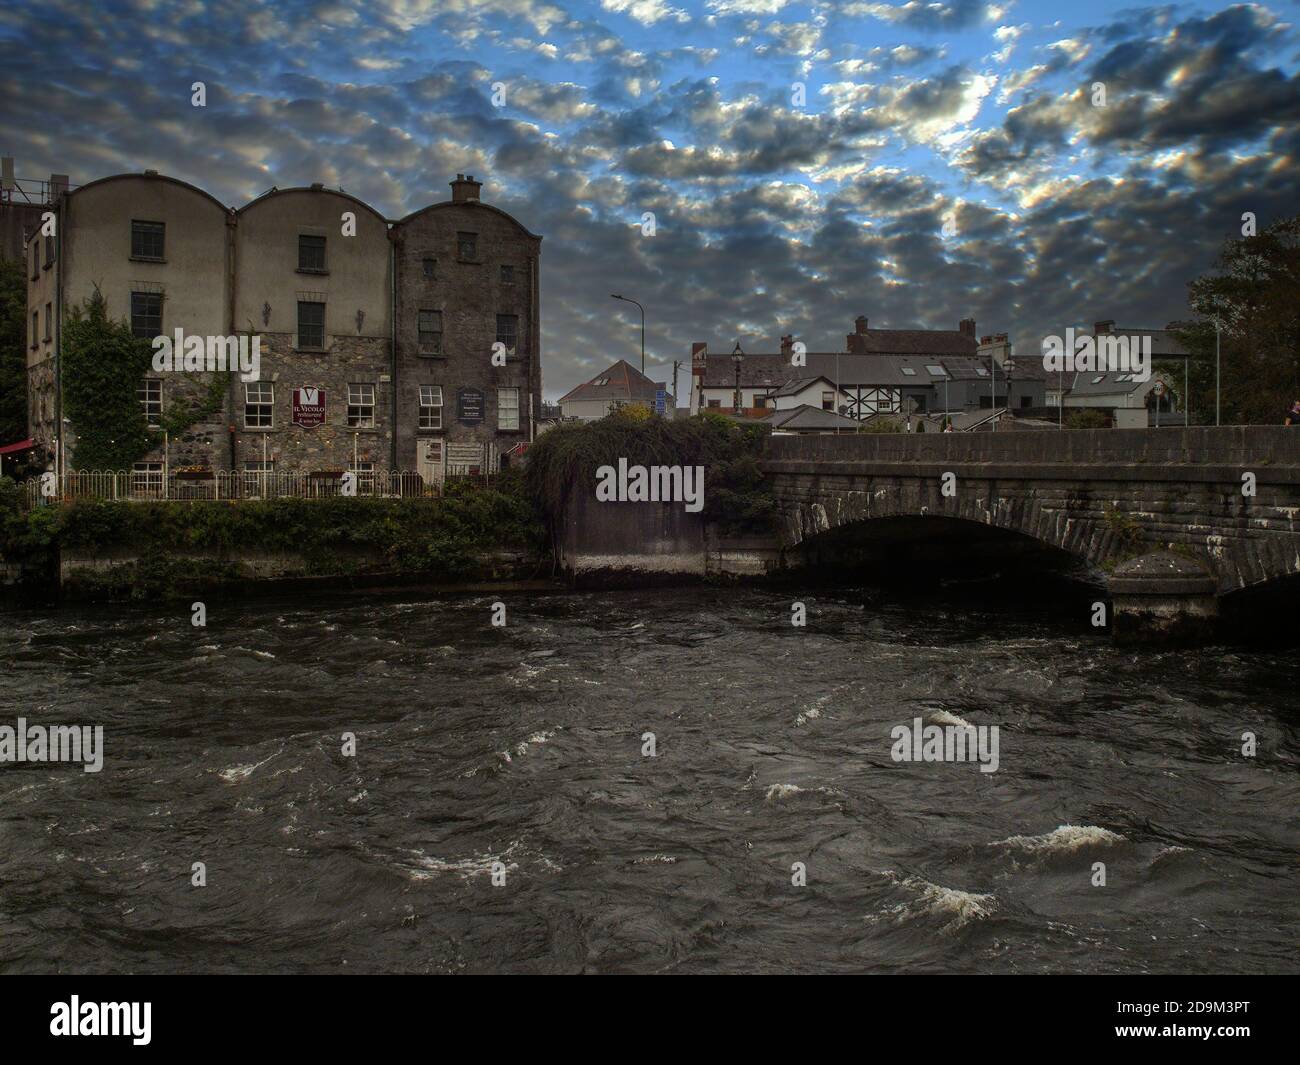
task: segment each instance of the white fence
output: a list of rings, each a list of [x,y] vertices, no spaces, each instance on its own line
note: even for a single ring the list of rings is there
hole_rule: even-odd
[[[316,499],[352,495],[363,497],[438,497],[444,493],[444,481],[426,481],[414,471],[356,471],[349,482],[342,471],[309,473],[208,470],[200,474],[175,471],[167,473],[152,471],[69,471],[61,478],[51,472],[22,483],[28,507],[84,499],[145,501],[154,500],[220,500],[298,498]],[[495,478],[490,475],[449,477],[448,482],[463,481],[489,486]]]

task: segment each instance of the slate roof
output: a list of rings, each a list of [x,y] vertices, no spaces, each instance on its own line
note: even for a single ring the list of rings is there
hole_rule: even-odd
[[[788,410],[776,411],[763,420],[775,430],[798,431],[839,428],[855,433],[859,428],[861,423],[852,418],[805,404]]]
[[[854,343],[860,345],[867,354],[974,356],[977,350],[978,343],[975,337],[957,330],[928,330],[910,329],[898,330],[869,328],[863,333],[852,334],[855,338]]]
[[[659,386],[625,360],[618,360],[613,365],[587,382],[576,387],[562,397],[559,402],[615,400],[627,402],[644,402],[654,405]]]

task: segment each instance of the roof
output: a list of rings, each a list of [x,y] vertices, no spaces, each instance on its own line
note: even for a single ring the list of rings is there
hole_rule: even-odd
[[[578,386],[562,397],[559,402],[613,400],[627,402],[646,402],[653,405],[661,386],[647,377],[625,360],[620,359],[604,371],[585,383]]]
[[[833,381],[824,376],[809,376],[805,377],[793,378],[783,385],[772,395],[779,397],[797,394],[819,382],[823,382],[829,386],[834,387]]]
[[[1127,395],[1150,388],[1159,379],[1163,379],[1158,375],[1152,375],[1146,382],[1133,379],[1132,373],[1096,373],[1076,372],[1073,376],[1066,374],[1066,390],[1071,396],[1086,395]]]
[[[543,237],[530,231],[512,215],[500,208],[477,199],[468,199],[459,201],[453,200],[438,201],[416,210],[397,220],[395,224],[402,226],[408,225],[418,217],[432,211],[454,208],[470,208],[492,212],[509,221],[527,236],[540,242]]]
[[[853,418],[805,404],[788,410],[776,411],[763,420],[775,430],[793,431],[797,430],[836,429],[844,428],[855,433],[860,427],[860,422]]]
[[[1121,327],[1112,325],[1108,332],[1100,334],[1092,332],[1093,336],[1102,335],[1140,337],[1149,335],[1152,339],[1152,358],[1187,358],[1189,354],[1183,344],[1177,340],[1169,329],[1159,329],[1136,327]]]
[[[766,354],[742,355],[740,362],[741,387],[764,387],[783,388],[782,394],[793,394],[782,387],[800,381],[809,382],[819,377],[845,386],[882,387],[925,386],[944,379],[944,374],[932,374],[928,368],[933,365],[945,368],[946,359],[932,357],[837,353],[807,353],[805,366],[791,366],[787,356]],[[704,388],[734,388],[736,377],[735,363],[732,355],[706,355],[705,360]]]
[[[932,355],[974,356],[978,346],[976,338],[959,330],[889,329],[869,329],[851,335],[855,338],[854,342],[866,354]]]

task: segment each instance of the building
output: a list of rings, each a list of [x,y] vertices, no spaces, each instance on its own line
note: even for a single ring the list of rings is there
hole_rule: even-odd
[[[1095,409],[1109,414],[1117,427],[1137,427],[1182,421],[1169,417],[1178,410],[1177,393],[1186,389],[1184,383],[1160,373],[1152,372],[1146,380],[1139,380],[1132,371],[1109,370],[1093,372],[1045,373],[1045,405],[1052,407]],[[1185,375],[1189,354],[1170,329],[1132,328],[1117,328],[1113,319],[1094,323],[1091,336],[1127,337],[1149,347],[1152,360],[1165,360],[1182,363]]]
[[[396,263],[396,391],[398,402],[396,468],[418,470],[425,480],[501,467],[504,457],[521,451],[536,435],[541,405],[540,266],[541,239],[503,211],[480,200],[481,182],[459,173],[451,184],[452,200],[430,205],[402,219],[393,229]]]
[[[625,360],[620,359],[604,371],[564,395],[559,402],[563,417],[567,419],[594,420],[604,417],[620,407],[635,404],[642,404],[654,411],[657,398],[661,392],[667,393],[665,386],[651,380]],[[673,405],[672,395],[666,395],[666,405]]]
[[[737,345],[729,355],[710,353],[705,342],[692,344],[692,411],[707,409],[754,411],[790,409],[804,405],[844,414],[860,421],[882,414],[912,414],[1012,406],[1032,407],[1043,405],[1043,375],[1013,361],[1006,333],[979,344],[974,335],[975,321],[965,319],[957,330],[871,330],[866,317],[859,317],[846,340],[846,350],[837,352],[806,352],[797,348],[792,336],[782,337],[780,354],[747,354]]]
[[[256,339],[261,369],[254,381],[226,371],[149,372],[140,383],[140,405],[153,426],[178,402],[208,399],[225,384],[219,408],[174,437],[159,433],[158,446],[135,465],[137,475],[150,480],[178,468],[339,476],[354,470],[362,491],[381,470],[416,470],[426,481],[502,468],[510,452],[534,437],[541,395],[539,273],[540,239],[498,208],[479,202],[480,182],[457,174],[450,198],[393,223],[353,195],[319,186],[271,190],[236,210],[225,207],[202,190],[154,171],[108,177],[57,195],[58,237],[28,239],[28,307],[35,312],[28,363],[30,432],[47,467],[76,468],[76,427],[63,420],[60,399],[60,324],[99,287],[112,316],[128,320],[136,335],[217,338],[217,346],[241,335]]]

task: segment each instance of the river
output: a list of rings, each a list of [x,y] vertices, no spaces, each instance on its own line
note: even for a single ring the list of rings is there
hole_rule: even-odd
[[[0,721],[104,726],[103,771],[65,764],[0,764],[0,972],[1296,972],[1300,919],[1300,774],[1296,652],[1223,648],[1163,652],[1120,650],[1055,608],[901,597],[869,589],[747,587],[437,598],[402,595],[209,603],[206,628],[192,627],[189,604],[0,614]],[[999,726],[999,765],[893,761],[890,729],[920,717],[925,723]],[[794,600],[807,606],[807,626],[790,624]],[[506,604],[505,626],[490,624],[496,598]],[[1240,753],[1246,731],[1258,738],[1255,757]]]

